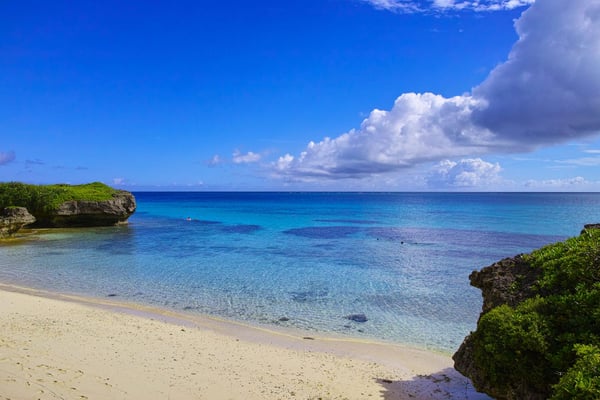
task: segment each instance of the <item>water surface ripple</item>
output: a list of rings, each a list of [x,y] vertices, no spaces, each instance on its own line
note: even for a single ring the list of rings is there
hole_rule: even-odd
[[[499,259],[517,254],[578,234],[584,223],[600,222],[600,196],[596,194],[530,194],[348,193],[135,193],[139,207],[128,226],[51,231],[28,241],[0,245],[0,281],[54,291],[101,297],[109,296],[192,313],[203,313],[254,323],[386,340],[452,352],[474,327],[481,305],[480,291],[469,286],[468,274]],[[362,314],[361,318],[347,318]]]

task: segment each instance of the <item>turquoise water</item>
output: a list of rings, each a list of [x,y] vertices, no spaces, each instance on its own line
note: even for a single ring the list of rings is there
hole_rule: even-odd
[[[135,193],[139,207],[128,226],[91,229],[57,230],[18,244],[0,246],[0,281],[55,291],[144,303],[188,313],[208,314],[253,323],[391,341],[451,352],[457,348],[466,334],[474,328],[481,306],[480,291],[469,286],[468,274],[497,260],[578,234],[585,223],[600,222],[600,194],[508,194],[370,193]],[[362,313],[368,321],[359,323],[345,317]]]

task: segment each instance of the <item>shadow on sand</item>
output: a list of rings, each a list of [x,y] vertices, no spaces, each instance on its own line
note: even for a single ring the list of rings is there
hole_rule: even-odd
[[[491,400],[491,398],[485,394],[476,392],[469,379],[464,377],[452,368],[448,368],[433,374],[423,375],[418,375],[409,380],[393,380],[381,378],[376,380],[383,388],[381,392],[384,400],[446,400],[450,399],[465,400]]]

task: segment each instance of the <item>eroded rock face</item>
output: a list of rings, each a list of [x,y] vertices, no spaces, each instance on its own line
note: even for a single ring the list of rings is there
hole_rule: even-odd
[[[518,256],[504,259],[478,271],[473,271],[469,277],[471,285],[482,290],[483,303],[481,316],[496,307],[505,304],[513,307],[533,295],[532,286],[540,275],[540,270],[531,267],[519,254]],[[487,393],[496,398],[505,398],[501,393],[495,393],[495,388],[490,386],[475,364],[475,359],[473,341],[470,334],[465,339],[458,350],[453,356],[455,369],[472,380],[474,387],[479,391]]]
[[[505,304],[514,307],[526,299],[533,296],[532,287],[540,275],[541,270],[533,268],[523,259],[521,255],[504,259],[478,271],[473,271],[469,277],[471,286],[481,289],[483,298],[482,315],[495,307]]]
[[[100,226],[107,226],[126,223],[128,218],[135,212],[136,206],[135,198],[130,192],[124,191],[118,191],[111,200],[101,201],[68,201],[62,204],[58,209],[47,216],[38,218],[36,226],[45,227],[77,227]]]
[[[4,209],[0,215],[0,239],[6,238],[10,237],[20,230],[24,226],[32,223],[36,221],[35,217],[28,212],[26,208],[22,207],[10,207]]]

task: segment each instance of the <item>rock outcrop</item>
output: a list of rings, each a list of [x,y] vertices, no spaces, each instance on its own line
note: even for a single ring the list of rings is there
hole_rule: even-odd
[[[522,258],[522,254],[511,258],[507,258],[493,264],[478,271],[473,271],[469,277],[471,285],[481,290],[483,299],[482,314],[500,305],[505,304],[514,307],[525,299],[533,296],[532,286],[538,278],[541,271],[533,268]]]
[[[592,229],[600,229],[600,223],[596,224],[588,224],[584,225],[584,228],[581,233],[583,233],[587,230]]]
[[[469,277],[471,285],[482,290],[483,301],[482,310],[479,319],[491,310],[505,304],[514,308],[525,300],[536,296],[545,294],[543,289],[534,287],[541,276],[542,270],[531,266],[521,254],[512,258],[507,258],[486,267],[478,271],[473,271]],[[521,388],[518,394],[502,392],[489,381],[478,367],[475,358],[475,343],[474,334],[470,333],[465,339],[458,350],[453,356],[455,369],[472,380],[474,386],[478,391],[487,393],[494,398],[501,399],[539,400],[546,399],[546,395],[530,389]],[[592,229],[600,229],[600,224],[589,224],[584,227],[582,234]]]
[[[505,304],[513,307],[533,295],[532,286],[540,275],[540,271],[532,267],[519,255],[512,258],[507,258],[493,264],[478,271],[473,271],[469,277],[471,285],[482,290],[483,303],[481,316],[496,307]],[[465,339],[458,350],[453,356],[455,369],[465,376],[471,379],[475,388],[479,391],[490,394],[494,393],[495,388],[489,385],[485,378],[480,372],[475,363],[474,349],[472,336],[468,335]]]
[[[0,215],[0,239],[11,237],[24,226],[34,223],[37,220],[23,207],[9,207],[4,209]]]
[[[117,191],[111,199],[102,201],[87,201],[79,200],[67,201],[60,205],[58,208],[47,215],[37,216],[36,227],[74,227],[107,226],[126,223],[128,218],[135,212],[136,206],[136,202],[134,197],[130,192],[124,191]]]

